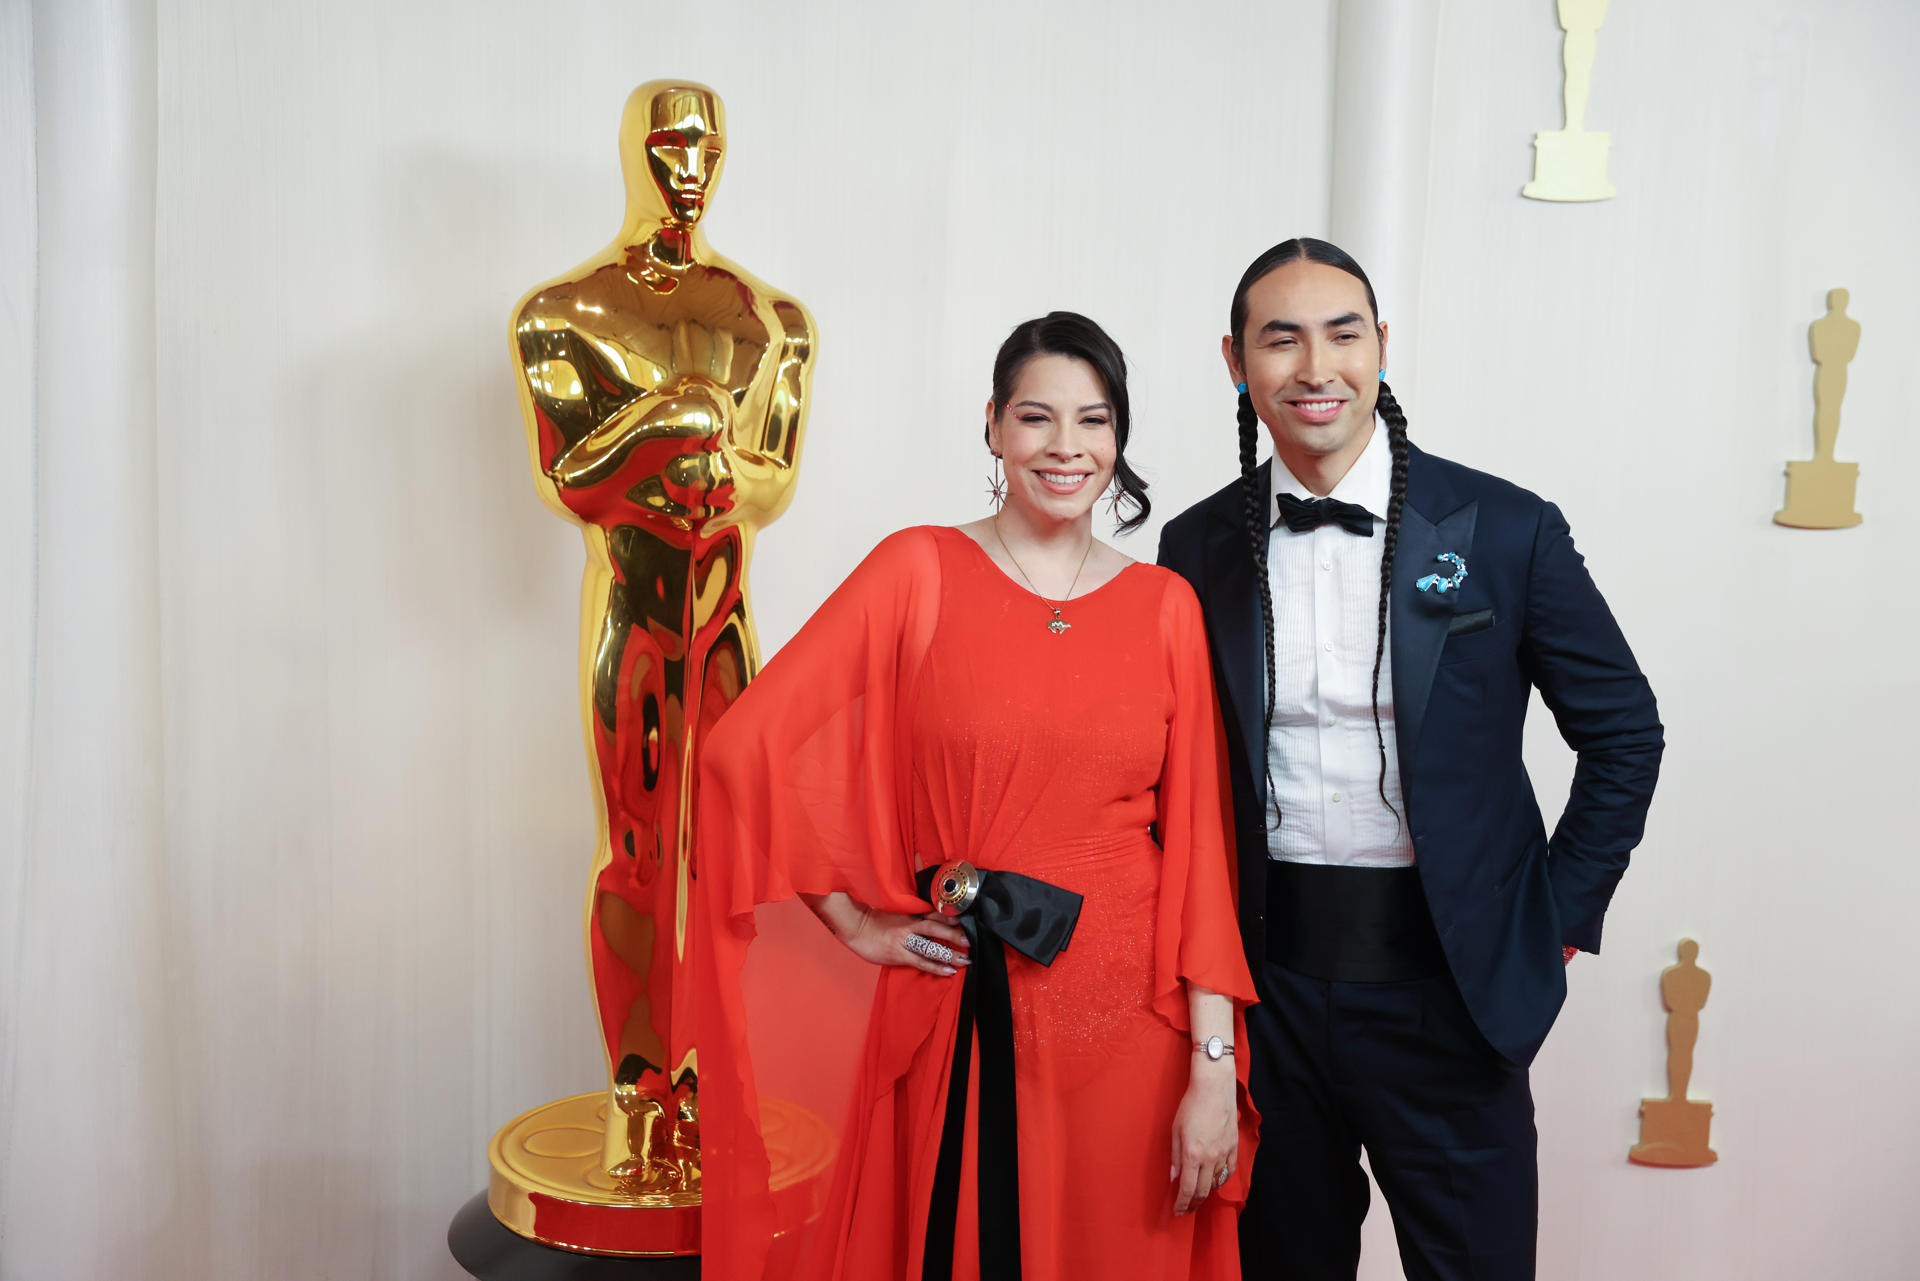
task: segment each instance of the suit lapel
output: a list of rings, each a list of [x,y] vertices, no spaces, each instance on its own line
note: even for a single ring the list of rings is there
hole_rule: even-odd
[[[1423,452],[1413,449],[1408,466],[1408,488],[1395,555],[1390,601],[1393,698],[1399,763],[1404,788],[1411,775],[1439,657],[1446,638],[1458,592],[1417,591],[1416,582],[1433,572],[1451,576],[1454,569],[1437,558],[1447,551],[1470,563],[1478,502],[1461,503]]]
[[[1254,565],[1243,521],[1222,508],[1210,524],[1208,554],[1208,594],[1205,611],[1221,666],[1220,675],[1242,744],[1242,758],[1252,776],[1246,780],[1262,809],[1266,802],[1266,745],[1264,738],[1266,688],[1265,643]],[[1263,464],[1257,478],[1263,494],[1270,488],[1269,469]]]

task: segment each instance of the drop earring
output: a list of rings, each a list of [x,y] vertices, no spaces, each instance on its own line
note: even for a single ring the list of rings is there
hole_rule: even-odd
[[[1117,474],[1110,483],[1109,490],[1104,499],[1107,505],[1110,518],[1117,524],[1120,520],[1119,507],[1125,496]]]
[[[999,452],[993,452],[994,464],[993,471],[989,478],[988,494],[995,514],[999,512],[1005,500],[1005,484]]]

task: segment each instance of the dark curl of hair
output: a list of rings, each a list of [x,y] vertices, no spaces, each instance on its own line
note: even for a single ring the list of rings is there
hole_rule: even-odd
[[[1114,477],[1120,488],[1119,503],[1132,507],[1132,513],[1118,523],[1118,533],[1131,533],[1147,520],[1151,507],[1147,494],[1148,484],[1127,462],[1126,451],[1130,433],[1130,408],[1125,357],[1118,346],[1096,322],[1076,312],[1056,311],[1016,326],[998,350],[993,367],[992,400],[1002,410],[1012,396],[1014,385],[1027,362],[1040,355],[1059,355],[1081,360],[1093,369],[1112,408],[1115,443]]]
[[[1384,529],[1375,659],[1372,676],[1373,716],[1380,756],[1378,790],[1383,802],[1400,818],[1385,790],[1387,762],[1378,705],[1380,678],[1385,652],[1391,582],[1406,493],[1409,451],[1407,420],[1389,386],[1382,380],[1378,385],[1376,412],[1387,429],[1392,466],[1389,499]],[[1259,485],[1255,468],[1257,415],[1249,393],[1241,392],[1238,405],[1238,429],[1246,531],[1256,568],[1265,638],[1267,691],[1266,729],[1270,737],[1275,694],[1274,611],[1267,568],[1267,546],[1274,513],[1267,510],[1268,496]],[[1252,286],[1280,266],[1301,260],[1336,267],[1360,280],[1377,330],[1380,311],[1371,282],[1357,261],[1334,244],[1311,238],[1296,238],[1280,243],[1259,256],[1244,273],[1236,289],[1230,309],[1230,331],[1235,352],[1241,351],[1249,306],[1247,297]]]

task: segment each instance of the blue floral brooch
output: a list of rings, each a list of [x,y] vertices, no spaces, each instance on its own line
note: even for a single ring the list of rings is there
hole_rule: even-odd
[[[1468,574],[1467,564],[1463,558],[1453,552],[1444,552],[1435,557],[1438,562],[1451,564],[1455,571],[1450,578],[1436,572],[1419,578],[1414,586],[1420,591],[1431,591],[1443,595],[1449,591],[1458,589]]]

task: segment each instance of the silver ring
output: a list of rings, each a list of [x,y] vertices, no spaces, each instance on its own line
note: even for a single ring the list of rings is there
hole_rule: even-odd
[[[903,946],[908,950],[937,964],[950,964],[956,959],[956,953],[948,946],[922,935],[910,933],[903,941]]]
[[[1213,1181],[1213,1188],[1217,1190],[1222,1187],[1229,1177],[1230,1171],[1222,1167],[1217,1173]]]

